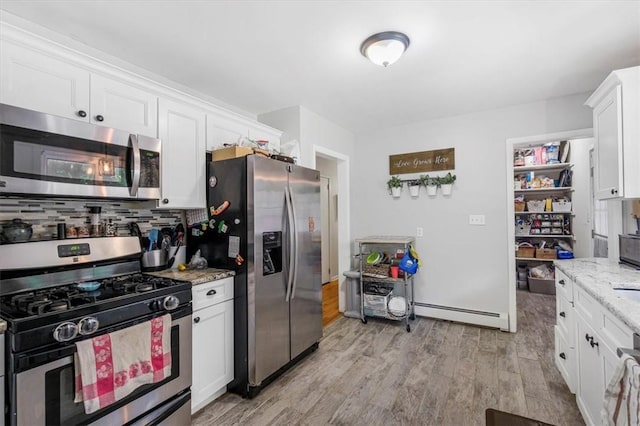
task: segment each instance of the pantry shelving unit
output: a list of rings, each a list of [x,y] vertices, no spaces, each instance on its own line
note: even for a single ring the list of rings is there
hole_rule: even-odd
[[[527,242],[537,247],[543,241],[550,245],[555,241],[564,241],[573,246],[574,239],[572,223],[574,214],[570,211],[556,211],[548,209],[547,202],[543,211],[518,211],[514,212],[515,240],[516,248],[519,243]],[[554,180],[554,184],[558,185],[561,175],[566,170],[572,170],[573,164],[569,162],[556,163],[552,164],[513,166],[514,188],[514,197],[524,197],[525,205],[529,201],[536,200],[540,202],[549,198],[563,198],[571,200],[574,189],[570,186],[564,186],[525,188],[516,186],[523,176],[530,181],[536,177],[544,176]],[[544,264],[553,268],[554,259],[534,257],[524,257],[516,255],[515,260],[515,265],[518,287],[525,287],[527,278],[522,276],[522,271],[535,266]],[[533,148],[543,146],[533,144],[528,147]]]
[[[359,247],[360,291],[361,298],[360,303],[360,313],[362,322],[366,324],[368,317],[381,318],[405,322],[407,332],[411,331],[409,320],[415,320],[414,301],[414,275],[405,273],[397,278],[392,278],[385,270],[386,266],[382,266],[379,271],[372,271],[367,266],[367,258],[372,252],[386,253],[392,263],[397,252],[409,253],[409,247],[415,243],[415,238],[404,236],[371,236],[355,240]],[[400,315],[388,309],[390,300],[395,297],[404,297],[405,305],[404,313]],[[371,293],[373,288],[390,290],[387,294]]]

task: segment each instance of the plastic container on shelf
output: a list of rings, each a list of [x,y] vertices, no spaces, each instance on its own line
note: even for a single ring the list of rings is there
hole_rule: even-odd
[[[571,212],[572,210],[572,202],[568,201],[564,201],[562,200],[560,201],[556,201],[552,202],[552,208],[554,212]]]

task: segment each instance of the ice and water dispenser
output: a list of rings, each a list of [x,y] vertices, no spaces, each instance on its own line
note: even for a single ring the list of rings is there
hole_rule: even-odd
[[[282,232],[278,231],[279,232],[267,232],[263,233],[263,275],[265,276],[281,272],[282,270]]]

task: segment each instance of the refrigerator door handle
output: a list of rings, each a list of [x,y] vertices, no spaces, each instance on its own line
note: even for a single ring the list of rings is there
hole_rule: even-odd
[[[288,303],[290,299],[294,275],[294,266],[293,262],[294,256],[294,240],[293,236],[294,232],[294,225],[292,224],[292,220],[293,214],[291,201],[289,188],[288,185],[285,188],[285,199],[287,219],[288,231],[289,248],[288,252],[289,256],[289,260],[287,282],[287,289],[285,299]]]
[[[289,188],[289,194],[291,206],[292,214],[293,230],[293,234],[294,250],[292,255],[293,257],[293,263],[294,265],[292,277],[293,277],[292,284],[292,288],[291,297],[292,301],[295,297],[295,292],[297,285],[298,256],[299,245],[298,244],[297,220],[295,202],[294,204],[293,195]]]

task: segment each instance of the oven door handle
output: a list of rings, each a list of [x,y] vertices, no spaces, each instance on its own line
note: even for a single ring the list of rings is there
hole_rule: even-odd
[[[130,134],[129,139],[130,145],[132,149],[133,153],[133,166],[131,179],[130,196],[137,196],[140,181],[141,169],[141,157],[138,139],[137,135]]]

